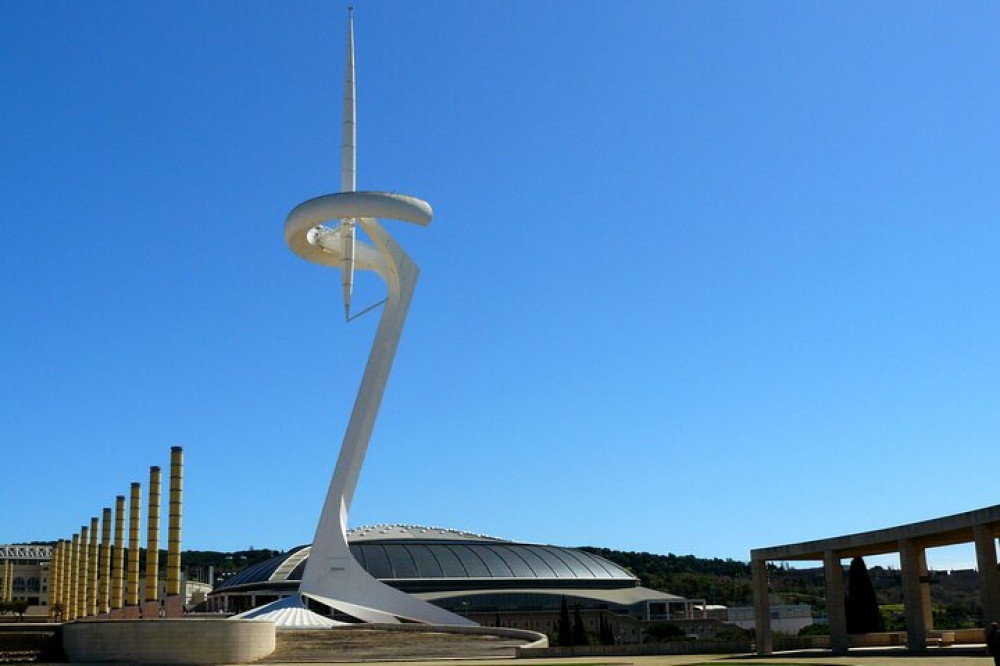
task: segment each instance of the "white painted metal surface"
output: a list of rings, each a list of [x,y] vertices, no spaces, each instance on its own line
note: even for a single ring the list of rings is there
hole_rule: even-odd
[[[429,203],[413,197],[392,193],[355,191],[355,132],[353,44],[353,21],[349,21],[348,59],[345,89],[341,182],[343,191],[306,201],[291,211],[285,223],[285,239],[292,251],[308,261],[341,269],[346,313],[350,311],[350,284],[354,270],[373,270],[386,282],[388,294],[316,531],[300,587],[300,594],[366,622],[397,622],[401,620],[446,625],[472,625],[476,623],[384,584],[370,575],[353,557],[347,544],[347,516],[420,269],[414,263],[380,224],[378,218],[399,220],[426,226],[433,215]],[[369,244],[355,237],[355,226],[360,226],[373,243]],[[302,604],[301,599],[294,598],[286,604]]]
[[[252,609],[234,616],[230,619],[236,619],[273,622],[275,626],[284,629],[306,629],[327,628],[344,624],[309,610],[296,594],[264,606]]]

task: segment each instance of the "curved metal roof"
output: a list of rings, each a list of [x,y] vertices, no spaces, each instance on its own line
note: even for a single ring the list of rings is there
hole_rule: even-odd
[[[570,548],[513,542],[450,530],[404,526],[381,526],[350,531],[348,535],[351,553],[372,576],[401,588],[432,590],[460,589],[472,585],[476,587],[510,587],[546,581],[546,585],[594,587],[634,587],[640,583],[636,577],[617,565],[596,555]],[[219,585],[216,590],[266,583],[297,583],[301,579],[311,546],[302,546],[239,572]]]

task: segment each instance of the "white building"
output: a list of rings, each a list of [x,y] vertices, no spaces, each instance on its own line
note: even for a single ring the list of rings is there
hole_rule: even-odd
[[[797,635],[801,629],[814,623],[809,604],[797,604],[795,605],[774,605],[770,607],[771,628],[773,632],[791,635]],[[750,606],[743,607],[732,607],[727,610],[727,622],[734,624],[744,629],[755,629],[754,607]]]

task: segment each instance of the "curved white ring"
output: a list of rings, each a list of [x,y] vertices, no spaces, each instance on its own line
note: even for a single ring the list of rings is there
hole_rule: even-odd
[[[342,192],[317,197],[301,203],[290,212],[285,223],[285,240],[293,252],[310,262],[337,267],[340,261],[339,255],[327,251],[310,242],[309,234],[312,229],[326,222],[337,219],[379,218],[405,221],[424,226],[429,224],[433,215],[431,207],[427,202],[412,196],[383,192]],[[378,270],[383,265],[380,253],[373,247],[358,243],[355,261],[356,268]]]

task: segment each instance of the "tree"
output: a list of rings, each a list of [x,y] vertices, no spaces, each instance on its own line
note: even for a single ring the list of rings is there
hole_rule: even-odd
[[[884,631],[884,626],[880,612],[876,595],[866,565],[861,557],[854,557],[851,562],[848,574],[848,585],[845,608],[847,630],[848,634],[860,634]]]
[[[30,605],[29,601],[26,599],[16,599],[10,601],[2,602],[3,612],[11,612],[18,615],[18,621],[23,621],[24,614]]]
[[[581,615],[579,605],[576,605],[574,611],[574,618],[572,632],[573,645],[587,645],[589,642],[584,624]]]
[[[557,627],[557,641],[559,646],[571,646],[573,643],[573,638],[569,615],[568,604],[564,595],[561,602],[560,614]]]
[[[599,633],[600,643],[604,645],[614,645],[616,642],[613,630],[605,615],[602,613],[599,619]]]
[[[678,640],[684,638],[686,634],[680,626],[671,622],[658,622],[646,628],[645,632],[648,637],[656,642],[660,642],[672,640]]]
[[[799,636],[826,636],[830,635],[829,625],[825,623],[815,623],[805,626],[800,629],[797,634]]]

